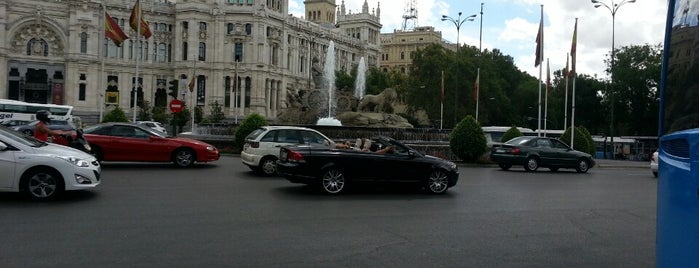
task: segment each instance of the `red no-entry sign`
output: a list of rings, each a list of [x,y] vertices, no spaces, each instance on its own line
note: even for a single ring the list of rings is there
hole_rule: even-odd
[[[171,101],[169,105],[169,110],[170,108],[171,112],[176,113],[181,112],[184,108],[184,102],[183,102],[180,100],[175,99]]]

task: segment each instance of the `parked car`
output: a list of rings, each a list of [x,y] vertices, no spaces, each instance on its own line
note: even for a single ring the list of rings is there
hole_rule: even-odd
[[[287,145],[306,144],[318,144],[326,146],[333,146],[334,142],[323,134],[313,129],[303,127],[285,126],[265,126],[252,131],[245,139],[245,143],[241,152],[241,161],[251,169],[256,172],[266,175],[272,175],[276,173],[276,162],[280,153],[280,148]]]
[[[655,151],[652,155],[650,161],[650,167],[651,171],[656,178],[658,175],[658,166],[659,160],[658,155],[658,151]]]
[[[37,200],[45,200],[54,199],[64,191],[69,190],[81,190],[93,188],[100,184],[101,167],[98,161],[91,155],[75,149],[55,144],[43,142],[5,127],[0,126],[0,174],[0,191],[7,192],[24,192],[30,197]]]
[[[69,120],[64,120],[52,119],[47,125],[48,129],[54,130],[71,131],[76,129],[72,122]],[[36,120],[24,125],[19,125],[12,128],[29,136],[33,136],[34,130],[39,121],[40,120]]]
[[[166,129],[161,123],[154,121],[137,121],[137,124],[143,125],[161,132],[165,134],[167,134],[167,130]]]
[[[20,120],[14,119],[13,120],[9,120],[3,121],[0,125],[5,126],[10,128],[17,127],[28,124],[33,121],[24,120]]]
[[[179,167],[187,167],[192,165],[196,162],[209,162],[218,160],[220,156],[218,149],[207,143],[189,138],[169,137],[162,133],[141,125],[128,123],[104,123],[89,127],[84,130],[84,136],[90,144],[93,154],[101,161],[124,161],[147,162],[172,162]]]
[[[372,143],[372,150],[342,149],[314,144],[306,145],[285,146],[281,148],[280,157],[277,162],[279,174],[291,182],[318,186],[322,192],[329,194],[339,194],[352,185],[364,183],[393,183],[404,184],[411,183],[425,189],[430,193],[437,194],[442,194],[457,183],[459,174],[455,163],[436,157],[423,154],[393,139],[386,137],[376,137],[371,139]],[[384,153],[376,153],[379,151],[387,151]]]
[[[522,136],[510,140],[500,146],[494,148],[491,152],[490,159],[497,164],[504,170],[508,170],[514,165],[523,165],[526,171],[535,171],[540,167],[547,167],[552,171],[556,171],[560,168],[575,168],[577,172],[584,173],[594,166],[595,162],[591,155],[586,153],[571,149],[568,145],[555,138],[526,136]]]

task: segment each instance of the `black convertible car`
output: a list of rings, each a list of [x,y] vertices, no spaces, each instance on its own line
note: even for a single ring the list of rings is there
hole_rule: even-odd
[[[277,165],[279,174],[294,183],[301,183],[318,186],[322,192],[329,194],[337,194],[342,192],[350,185],[362,183],[412,183],[423,188],[429,193],[442,194],[450,187],[454,186],[458,180],[458,170],[455,163],[439,158],[423,154],[397,141],[387,137],[375,137],[370,140],[373,144],[367,147],[372,150],[364,150],[352,148],[344,149],[319,145],[299,145],[282,147]]]

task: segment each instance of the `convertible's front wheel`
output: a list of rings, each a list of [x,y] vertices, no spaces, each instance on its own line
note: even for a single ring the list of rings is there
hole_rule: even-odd
[[[338,194],[344,190],[346,183],[346,179],[344,174],[341,170],[332,168],[324,171],[321,177],[321,181],[320,182],[321,186],[321,190],[325,193],[330,194]]]
[[[435,170],[430,173],[428,178],[426,187],[429,193],[436,194],[442,194],[447,191],[448,185],[448,176],[444,171],[440,170]]]

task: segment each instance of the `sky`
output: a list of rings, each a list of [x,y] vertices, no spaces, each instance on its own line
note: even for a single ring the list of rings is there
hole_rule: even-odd
[[[457,31],[454,23],[447,21],[441,21],[441,16],[446,15],[455,18],[462,12],[461,19],[474,14],[478,16],[472,21],[465,21],[460,27],[459,42],[476,47],[482,42],[482,48],[490,50],[497,48],[504,54],[512,57],[517,68],[539,78],[539,68],[534,66],[536,46],[536,37],[541,19],[541,8],[543,4],[544,46],[543,80],[546,76],[546,59],[549,59],[551,72],[564,68],[566,64],[566,53],[570,52],[576,17],[578,19],[576,72],[609,80],[609,76],[605,71],[604,59],[608,59],[612,46],[612,12],[602,6],[596,9],[590,0],[486,0],[479,1],[462,0],[412,0],[417,10],[417,26],[434,26],[447,42],[457,43]],[[626,3],[620,6],[615,14],[615,23],[614,44],[617,49],[628,45],[662,44],[664,37],[668,0],[636,0],[636,3]],[[366,1],[371,11],[380,5],[381,13],[382,33],[389,33],[402,29],[403,18],[411,0],[344,0],[345,5],[348,12],[357,13],[361,11],[362,4]],[[303,0],[289,0],[289,13],[302,18],[304,14]],[[610,7],[623,1],[599,0]],[[338,7],[342,0],[335,0]],[[483,15],[479,14],[483,3]]]

